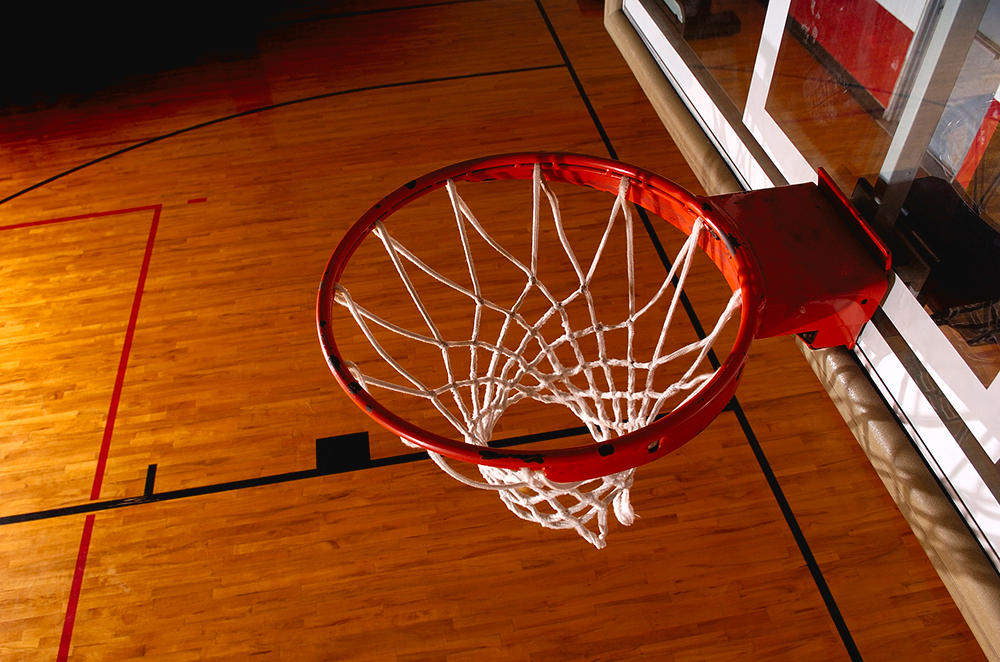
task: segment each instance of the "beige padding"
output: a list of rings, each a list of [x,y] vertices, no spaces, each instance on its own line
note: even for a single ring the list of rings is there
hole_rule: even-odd
[[[800,341],[799,348],[826,389],[913,531],[989,659],[1000,660],[1000,579],[981,548],[900,425],[849,350],[842,348],[812,350]]]
[[[708,195],[738,192],[742,190],[738,181],[668,81],[657,63],[622,11],[622,0],[609,0],[605,5],[605,27],[621,52],[658,116]]]
[[[1000,662],[1000,578],[976,540],[892,413],[850,351],[843,348],[814,351],[799,340],[800,349],[866,454],[919,541],[988,658]],[[622,11],[622,0],[607,0],[605,4],[605,25],[671,137],[709,196],[740,190],[737,180],[673,88]]]

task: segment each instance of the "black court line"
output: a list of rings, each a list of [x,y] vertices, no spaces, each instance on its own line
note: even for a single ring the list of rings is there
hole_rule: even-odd
[[[0,526],[5,525],[91,513],[138,505],[239,490],[324,476],[409,463],[430,459],[426,451],[421,451],[374,459],[366,457],[359,459],[356,454],[346,462],[335,463],[326,460],[317,444],[317,468],[289,472],[161,492],[155,492],[156,464],[151,464],[147,469],[143,495],[134,497],[87,502],[75,505],[0,517]],[[495,448],[508,447],[587,434],[585,425],[542,433],[535,433],[491,441],[488,446]],[[368,433],[361,432],[329,438],[325,441],[334,444],[342,441],[354,446],[363,443],[367,453]]]
[[[232,120],[268,111],[313,101],[366,92],[412,86],[539,71],[563,68],[565,64],[551,64],[457,75],[386,83],[324,93],[295,99],[247,110],[192,125],[151,138],[93,159],[57,174],[8,196],[0,200],[1,205],[32,191],[86,168],[161,141]]]
[[[763,450],[738,400],[734,397],[729,405],[732,409],[762,471],[790,531],[806,564],[851,660],[856,661],[862,660],[860,653],[816,560]],[[610,157],[617,160],[617,153],[573,66],[540,0],[534,1],[558,49]],[[642,221],[665,267],[669,272],[670,262],[646,214],[641,214]],[[682,296],[685,311],[700,338],[704,338],[704,329],[686,296]],[[714,368],[719,368],[718,360],[713,350],[709,355]]]
[[[775,474],[772,469],[766,456],[756,437],[742,408],[734,397],[734,412],[773,494],[803,558],[819,591],[851,660],[860,661],[862,658],[843,616],[803,533]]]
[[[155,493],[156,463],[147,467],[143,496],[87,502],[81,504],[0,517],[0,526],[97,512],[145,504],[246,489],[325,476],[422,461],[430,459],[426,450],[373,459],[368,456],[368,436],[366,431],[317,440],[317,468],[295,471]],[[488,447],[503,448],[588,434],[586,425],[541,433],[534,433],[490,441]],[[342,442],[347,445],[346,454],[331,447]],[[733,412],[735,403],[731,401],[723,411]],[[364,448],[358,453],[358,446],[363,444]],[[320,442],[327,442],[323,449]]]
[[[155,480],[157,465],[155,464],[150,464],[147,469],[147,473],[144,487],[143,496],[147,497],[152,496],[154,492]]]
[[[563,62],[576,88],[609,155],[611,159],[618,160],[617,153],[596,112],[571,62],[567,52],[558,36],[552,23],[540,0],[535,0],[536,6],[549,32],[554,44],[562,57]]]

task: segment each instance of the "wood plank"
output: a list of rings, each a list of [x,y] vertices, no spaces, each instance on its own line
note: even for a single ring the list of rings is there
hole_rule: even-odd
[[[84,518],[76,517],[57,520],[23,523],[6,526],[0,541],[0,645],[0,655],[7,660],[54,659],[57,653],[74,571]]]

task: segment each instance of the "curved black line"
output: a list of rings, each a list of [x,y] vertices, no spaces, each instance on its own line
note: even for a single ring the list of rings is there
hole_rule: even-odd
[[[248,110],[210,120],[169,132],[131,145],[76,166],[30,186],[0,200],[1,205],[34,190],[74,173],[112,158],[173,137],[231,120],[271,110],[308,102],[363,92],[468,79],[564,68],[564,63],[474,73],[381,84],[319,94],[277,103]]]
[[[314,15],[307,18],[285,20],[277,22],[277,26],[282,26],[342,19],[384,13],[404,11],[443,6],[481,2],[485,0],[440,0],[440,1],[421,3],[419,4],[351,11],[347,12]]]

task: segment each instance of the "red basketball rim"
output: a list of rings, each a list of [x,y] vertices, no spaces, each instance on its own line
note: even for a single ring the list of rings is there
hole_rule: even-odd
[[[734,396],[760,317],[763,303],[758,265],[733,221],[714,207],[708,199],[695,196],[666,179],[638,167],[598,157],[561,153],[519,153],[485,157],[448,166],[405,184],[370,208],[349,230],[329,260],[317,297],[317,325],[319,338],[331,371],[352,400],[383,427],[423,448],[460,461],[510,469],[528,468],[543,471],[548,479],[561,483],[586,480],[637,467],[675,450],[706,428]],[[722,367],[688,399],[667,414],[640,430],[606,441],[565,449],[541,450],[493,449],[438,435],[415,425],[389,411],[361,386],[347,368],[337,346],[332,327],[335,288],[354,252],[379,221],[386,221],[394,212],[416,199],[443,187],[447,181],[483,181],[503,179],[532,179],[535,164],[539,164],[547,180],[582,185],[617,196],[621,176],[629,178],[628,200],[662,218],[689,235],[696,218],[702,218],[708,231],[701,234],[699,243],[726,278],[732,290],[741,289],[742,303],[737,337]]]

